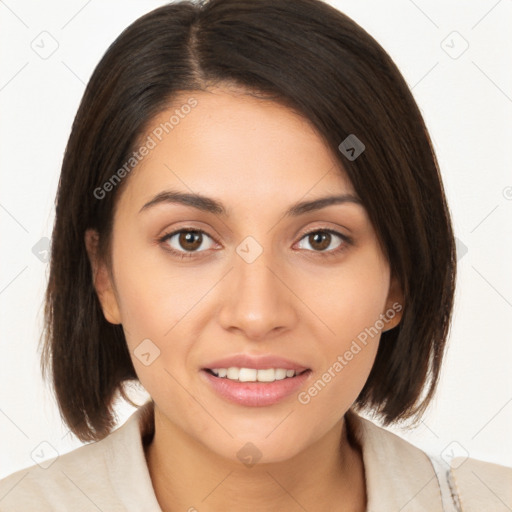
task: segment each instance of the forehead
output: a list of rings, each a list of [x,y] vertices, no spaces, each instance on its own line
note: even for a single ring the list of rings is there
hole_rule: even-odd
[[[151,148],[135,167],[121,199],[128,207],[139,208],[157,194],[167,189],[176,189],[221,198],[225,204],[258,208],[293,203],[303,197],[312,198],[330,193],[356,193],[341,166],[314,128],[307,120],[282,105],[233,90],[216,89],[209,91],[182,91],[168,108],[149,121],[139,141]]]

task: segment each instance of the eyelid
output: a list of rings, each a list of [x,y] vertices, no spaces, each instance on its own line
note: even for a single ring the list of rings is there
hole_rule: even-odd
[[[321,227],[314,227],[309,230],[302,233],[299,240],[300,240],[309,234],[319,232],[325,232],[338,236],[344,240],[348,242],[353,242],[352,237],[341,232],[336,229],[324,226],[319,226]]]

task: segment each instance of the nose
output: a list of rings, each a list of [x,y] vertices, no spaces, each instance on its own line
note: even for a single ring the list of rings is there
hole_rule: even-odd
[[[262,340],[287,330],[293,329],[299,318],[297,308],[298,299],[293,295],[293,285],[290,281],[289,273],[284,273],[282,265],[278,265],[269,252],[264,250],[254,261],[249,262],[237,254],[234,255],[234,266],[226,277],[221,293],[222,297],[221,307],[218,313],[218,321],[225,330],[234,332],[239,331],[245,338],[253,340]]]

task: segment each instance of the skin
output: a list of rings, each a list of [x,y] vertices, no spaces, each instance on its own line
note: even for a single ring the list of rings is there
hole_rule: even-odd
[[[155,403],[155,437],[145,453],[155,492],[163,511],[186,510],[212,511],[237,509],[257,511],[334,510],[332,503],[338,503],[340,511],[365,511],[366,500],[361,450],[347,441],[344,416],[366,382],[377,352],[380,335],[374,337],[309,404],[300,404],[295,393],[273,406],[249,407],[230,403],[219,397],[201,377],[200,369],[215,359],[237,353],[274,354],[291,359],[313,369],[309,379],[299,391],[307,390],[350,346],[354,338],[402,298],[363,205],[354,203],[337,204],[295,217],[282,217],[291,204],[339,193],[357,196],[339,163],[308,121],[289,109],[225,87],[204,92],[183,92],[172,107],[150,122],[142,140],[191,96],[199,104],[143,159],[129,177],[115,210],[112,246],[112,273],[96,258],[94,230],[86,233],[86,244],[94,271],[95,286],[107,321],[123,325],[136,373]],[[229,215],[224,217],[179,204],[162,204],[139,211],[159,193],[169,188],[211,196],[225,204]],[[157,239],[179,228],[199,228],[207,233],[198,244],[179,243],[179,234],[163,243]],[[247,263],[235,250],[247,236],[252,236],[264,251],[253,263]],[[133,352],[148,337],[161,353],[148,367]],[[241,463],[236,453],[249,441],[261,451],[261,459],[251,468]],[[352,238],[351,244],[334,235],[323,245],[305,233],[313,229],[332,229]],[[196,253],[183,261],[165,250],[169,245],[185,254],[192,244]],[[395,326],[401,318],[399,313],[383,329]],[[328,258],[325,254],[344,245],[344,250]]]

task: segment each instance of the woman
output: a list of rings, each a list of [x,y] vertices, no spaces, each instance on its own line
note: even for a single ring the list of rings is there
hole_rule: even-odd
[[[115,40],[93,74],[76,117],[64,159],[58,191],[46,307],[43,371],[51,375],[62,418],[81,441],[95,441],[45,464],[17,472],[0,482],[0,510],[209,511],[225,510],[390,511],[506,510],[511,504],[507,486],[511,469],[470,459],[446,465],[356,413],[370,410],[387,425],[405,419],[418,420],[431,400],[438,380],[453,304],[455,265],[453,233],[437,163],[422,117],[399,71],[384,50],[352,20],[319,0],[214,0],[206,3],[177,2],[158,9],[137,20]],[[152,397],[115,431],[114,402],[132,381],[139,381]]]

